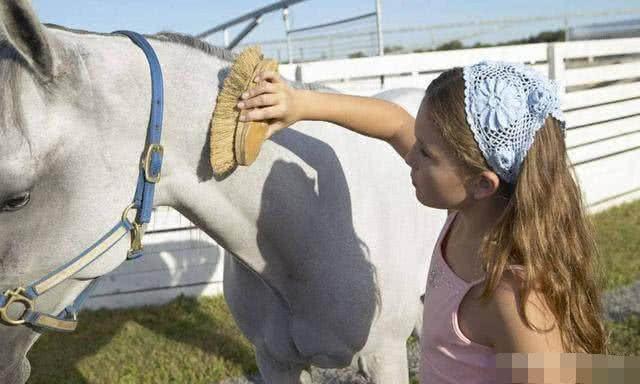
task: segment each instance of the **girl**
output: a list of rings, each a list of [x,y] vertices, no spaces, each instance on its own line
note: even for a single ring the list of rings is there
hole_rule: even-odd
[[[326,120],[365,135],[387,141],[409,164],[418,200],[429,207],[447,209],[449,214],[433,253],[424,301],[421,370],[422,382],[454,382],[458,383],[495,382],[495,354],[551,352],[607,354],[607,338],[601,317],[600,287],[602,283],[592,228],[583,206],[581,193],[570,172],[564,138],[565,128],[555,83],[524,65],[501,62],[482,62],[462,68],[457,67],[444,72],[428,86],[416,120],[398,105],[378,99],[293,89],[275,73],[266,72],[258,75],[259,86],[243,95],[238,107],[243,121],[269,120],[269,135],[300,120]]]

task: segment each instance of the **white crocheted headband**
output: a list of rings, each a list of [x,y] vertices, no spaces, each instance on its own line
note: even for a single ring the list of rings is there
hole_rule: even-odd
[[[533,142],[537,130],[542,127],[545,119],[550,114],[561,122],[563,133],[566,137],[564,117],[561,110],[557,84],[533,69],[518,63],[483,61],[463,68],[465,87],[465,108],[467,120],[481,151],[491,168],[505,181],[511,184],[515,183],[522,163]]]

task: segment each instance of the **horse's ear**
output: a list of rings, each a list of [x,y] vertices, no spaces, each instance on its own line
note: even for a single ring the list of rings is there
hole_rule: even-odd
[[[29,0],[0,0],[0,37],[5,40],[15,49],[34,71],[45,78],[49,79],[55,77],[55,58],[51,40],[48,36],[45,28],[37,18]]]

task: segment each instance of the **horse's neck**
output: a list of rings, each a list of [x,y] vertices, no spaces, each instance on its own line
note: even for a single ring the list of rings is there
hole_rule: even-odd
[[[209,137],[210,123],[220,85],[231,63],[225,61],[197,49],[179,44],[149,39],[160,61],[163,73],[165,90],[165,114],[161,141],[165,151],[161,181],[156,187],[155,206],[164,205],[173,207],[232,252],[247,255],[253,259],[247,263],[259,271],[262,262],[255,248],[257,211],[255,207],[259,202],[259,189],[268,171],[265,164],[253,166],[251,172],[239,168],[232,176],[222,180],[216,180],[209,164]],[[120,128],[121,132],[113,132],[111,148],[126,148],[127,153],[122,153],[124,167],[131,168],[131,164],[137,164],[139,155],[143,148],[149,114],[150,90],[149,67],[141,50],[127,39],[95,37],[99,44],[94,43],[93,49],[100,51],[88,66],[93,78],[102,78],[99,82],[103,88],[99,91],[104,95],[111,122],[117,121],[104,129]],[[128,175],[130,185],[135,185],[135,175]],[[116,65],[120,70],[113,70]]]
[[[82,58],[80,65],[87,95],[84,99],[83,112],[92,114],[93,125],[73,129],[94,130],[89,134],[99,139],[100,146],[109,154],[105,158],[113,168],[123,171],[122,184],[130,181],[135,187],[140,153],[144,148],[149,118],[151,87],[149,65],[141,49],[124,36],[81,35],[65,31],[55,30],[57,37],[64,40],[66,46],[77,46]],[[180,206],[180,187],[191,184],[189,176],[195,181],[201,159],[208,143],[209,126],[219,87],[220,78],[230,63],[191,47],[175,43],[149,39],[160,61],[164,80],[164,116],[161,142],[165,149],[161,181],[156,188],[155,205]]]
[[[251,167],[239,167],[228,178],[218,179],[213,175],[209,161],[209,129],[219,87],[231,63],[191,47],[150,39],[161,63],[165,85],[165,114],[161,141],[165,150],[161,181],[157,184],[154,205],[167,205],[176,209],[229,251],[239,256],[253,269],[260,272],[266,270],[263,255],[277,253],[265,228],[272,228],[280,223],[272,214],[296,218],[304,211],[312,215],[318,207],[309,207],[308,203],[317,202],[313,180],[334,180],[331,188],[325,190],[322,196],[337,201],[349,201],[348,192],[340,176],[341,169],[331,148],[321,141],[293,130],[285,130],[266,142],[258,159]],[[104,141],[100,144],[110,152],[107,160],[112,162],[112,169],[123,170],[118,184],[130,191],[135,186],[139,157],[144,145],[149,114],[151,88],[148,64],[141,50],[125,37],[82,36],[81,40],[89,54],[85,61],[88,75],[97,88],[92,92],[99,98],[104,118],[95,135]],[[306,133],[326,131],[322,122],[304,123]],[[269,260],[269,271],[279,274],[278,260]],[[273,211],[268,208],[281,203],[288,204]],[[338,197],[331,192],[339,189]],[[288,201],[290,195],[295,201]]]

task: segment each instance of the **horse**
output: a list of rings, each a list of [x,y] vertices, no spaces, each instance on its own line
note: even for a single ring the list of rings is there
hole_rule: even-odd
[[[223,177],[214,174],[209,164],[209,126],[217,95],[236,56],[231,52],[182,34],[162,33],[147,37],[160,62],[164,79],[163,169],[155,190],[154,206],[171,206],[227,250],[224,266],[224,297],[239,328],[255,347],[258,367],[265,383],[298,383],[311,364],[322,368],[355,366],[375,383],[409,383],[405,340],[422,328],[422,302],[430,256],[447,212],[420,205],[411,186],[408,167],[390,146],[326,122],[302,121],[267,139],[256,162],[251,167],[239,167]],[[5,0],[0,7],[0,77],[3,83],[0,111],[0,286],[2,292],[33,282],[76,256],[109,230],[131,201],[140,169],[140,152],[144,145],[152,98],[149,64],[142,51],[126,36],[77,30],[41,23],[28,0]],[[96,260],[38,298],[37,311],[56,314],[71,304],[91,283],[113,270],[126,259],[130,244],[118,241]],[[16,326],[0,321],[0,377],[3,383],[25,383],[31,369],[26,354],[44,330],[34,327]],[[415,116],[425,90],[404,89],[383,92],[375,96],[400,104]],[[293,86],[313,89],[313,85],[291,82]]]

